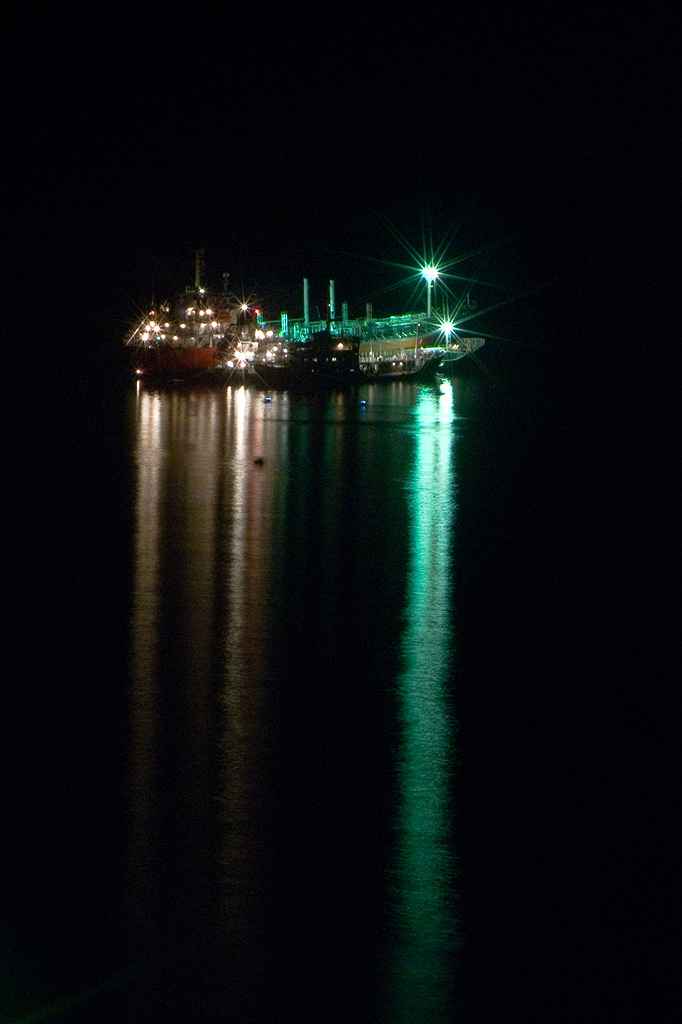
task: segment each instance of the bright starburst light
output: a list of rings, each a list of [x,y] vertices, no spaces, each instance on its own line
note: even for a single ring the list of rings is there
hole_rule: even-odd
[[[455,250],[455,238],[462,224],[453,224],[439,243],[435,242],[430,226],[423,224],[421,246],[414,246],[393,224],[387,223],[388,229],[406,253],[407,261],[361,257],[401,271],[399,277],[391,284],[374,294],[375,301],[398,292],[404,312],[422,310],[448,347],[458,344],[459,339],[473,331],[480,337],[511,342],[517,341],[485,329],[481,320],[489,313],[530,294],[487,279],[493,253],[504,243],[505,238],[472,248]]]
[[[485,257],[496,248],[497,242],[463,251],[455,251],[454,242],[458,227],[450,229],[439,244],[435,243],[430,229],[422,228],[422,244],[417,248],[394,225],[388,224],[388,229],[406,253],[407,261],[368,258],[375,262],[398,269],[401,273],[399,279],[376,294],[376,298],[395,292],[406,294],[406,285],[411,288],[403,308],[411,311],[426,308],[426,315],[440,324],[448,320],[453,324],[452,330],[475,316],[504,303],[495,301],[477,309],[471,298],[472,289],[476,287],[482,290],[499,289],[497,285],[483,279],[480,274],[465,273],[467,261],[473,267],[475,257]],[[441,312],[447,307],[448,314]]]

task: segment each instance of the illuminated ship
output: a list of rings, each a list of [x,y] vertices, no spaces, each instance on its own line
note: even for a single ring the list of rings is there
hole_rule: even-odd
[[[220,370],[233,352],[244,352],[244,358],[252,351],[255,331],[254,313],[245,305],[230,298],[227,292],[227,275],[224,276],[224,290],[222,294],[211,292],[201,284],[202,253],[196,252],[194,287],[188,287],[174,305],[163,303],[141,318],[125,340],[125,354],[138,376],[158,376],[170,378],[185,378]]]
[[[270,381],[314,375],[318,359],[325,365],[317,368],[318,379],[340,377],[350,365],[356,353],[360,379],[367,381],[431,380],[440,372],[444,359],[449,365],[473,352],[484,343],[482,338],[462,338],[457,335],[453,321],[431,312],[430,293],[426,311],[379,318],[373,316],[371,304],[367,304],[365,318],[349,320],[347,303],[342,303],[341,318],[336,315],[335,282],[329,281],[328,319],[311,321],[308,280],[303,279],[303,320],[291,320],[287,313],[281,313],[279,322],[262,325],[266,333],[260,332],[261,341],[252,368],[254,374]],[[315,352],[312,340],[327,337],[326,354]],[[358,380],[356,370],[346,377]]]
[[[349,319],[347,302],[342,303],[341,318],[336,317],[335,282],[330,280],[327,318],[311,320],[308,278],[303,281],[303,319],[293,320],[283,311],[277,321],[267,322],[260,311],[229,297],[226,277],[223,294],[208,293],[200,281],[201,256],[197,253],[194,288],[187,288],[173,310],[166,303],[140,320],[124,343],[129,359],[138,375],[185,378],[215,376],[230,382],[235,378],[248,382],[287,387],[306,384],[338,386],[363,381],[430,380],[484,344],[483,338],[460,338],[451,319],[431,313],[430,286],[426,311],[375,319],[368,303],[365,318]]]

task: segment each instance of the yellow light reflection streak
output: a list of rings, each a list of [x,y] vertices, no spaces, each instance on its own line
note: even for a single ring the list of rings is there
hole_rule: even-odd
[[[137,492],[135,522],[135,576],[132,630],[131,699],[131,871],[138,899],[149,898],[140,891],[151,883],[154,844],[151,824],[157,787],[156,743],[158,690],[157,671],[159,652],[159,564],[160,502],[163,460],[161,395],[143,392],[138,385],[135,408],[137,423],[135,456],[137,467]]]
[[[221,627],[223,650],[223,677],[221,735],[221,785],[223,837],[221,847],[221,903],[224,926],[224,945],[235,992],[255,993],[258,983],[258,950],[255,944],[262,931],[261,860],[267,843],[263,830],[263,765],[267,761],[265,743],[267,714],[263,658],[264,603],[267,599],[269,538],[263,522],[267,520],[265,509],[271,499],[269,478],[254,467],[254,455],[262,456],[262,418],[255,411],[254,393],[250,388],[227,389],[224,447],[225,469],[221,484],[225,549],[221,559],[225,597]]]

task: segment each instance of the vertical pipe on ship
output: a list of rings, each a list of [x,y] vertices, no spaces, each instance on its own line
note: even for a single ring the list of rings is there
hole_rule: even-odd
[[[335,321],[335,284],[334,280],[330,280],[329,285],[329,318],[331,322]]]
[[[303,295],[304,317],[304,322],[305,326],[309,326],[310,321],[309,316],[309,282],[307,278],[303,278]]]

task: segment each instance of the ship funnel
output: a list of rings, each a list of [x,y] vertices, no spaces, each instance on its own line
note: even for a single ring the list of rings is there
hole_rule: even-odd
[[[334,280],[330,280],[329,285],[329,318],[332,323],[335,319],[335,284]]]
[[[304,319],[304,323],[307,327],[310,323],[309,310],[309,280],[306,278],[303,279],[303,299]]]

